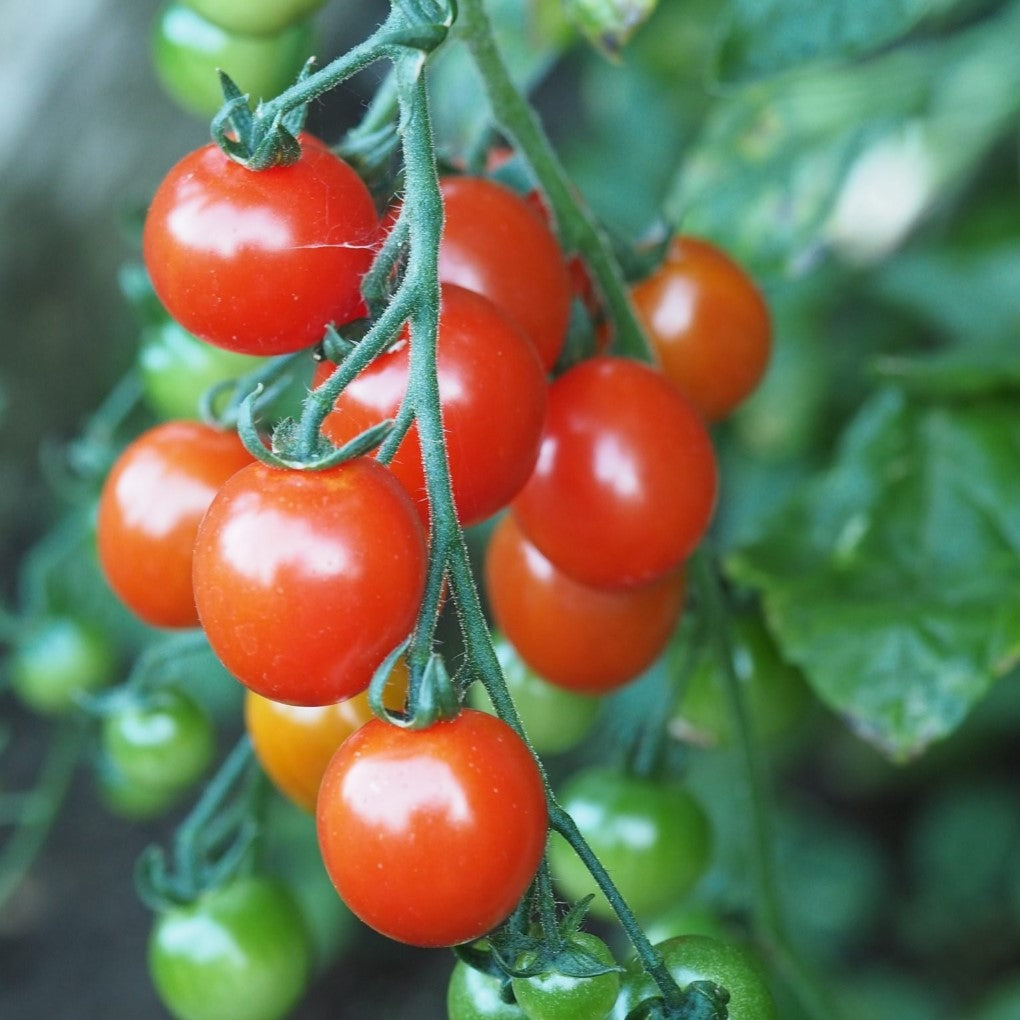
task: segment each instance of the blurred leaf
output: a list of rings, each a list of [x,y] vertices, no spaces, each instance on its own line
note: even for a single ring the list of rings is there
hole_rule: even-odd
[[[847,433],[834,468],[818,477],[764,524],[756,537],[728,560],[733,578],[761,590],[772,628],[787,659],[801,667],[819,696],[865,738],[899,761],[920,753],[927,744],[952,732],[990,685],[1020,657],[1020,473],[1020,419],[1013,404],[990,402],[979,407],[911,406],[898,391],[882,391],[863,407]]]

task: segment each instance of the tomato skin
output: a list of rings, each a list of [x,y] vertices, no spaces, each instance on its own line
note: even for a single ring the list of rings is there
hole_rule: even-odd
[[[505,1003],[500,996],[501,980],[474,968],[459,960],[451,973],[447,996],[447,1020],[528,1020],[527,1015],[517,1003]]]
[[[421,947],[451,946],[480,937],[505,919],[528,888],[546,849],[547,813],[543,783],[536,763],[522,740],[506,724],[485,713],[466,708],[456,717],[421,730],[404,730],[375,719],[342,744],[327,769],[319,793],[316,822],[325,865],[340,896],[361,920],[392,939]]]
[[[235,433],[222,431],[196,421],[175,421],[156,426],[135,439],[118,458],[105,481],[98,506],[97,539],[100,563],[108,582],[122,602],[146,622],[157,627],[184,628],[199,624],[192,588],[192,551],[199,524],[217,491],[231,476],[253,460]]]
[[[612,971],[591,977],[570,977],[555,972],[539,974],[529,978],[513,978],[512,985],[515,995],[529,1020],[604,1020],[616,1002],[620,985],[619,972]],[[585,951],[607,966],[615,966],[615,961],[607,945],[597,936],[584,932],[577,932],[571,939],[571,947]],[[518,961],[518,965],[526,963],[525,959]]]
[[[561,375],[550,388],[546,428],[534,474],[511,505],[524,534],[549,560],[575,580],[597,587],[625,587],[643,584],[672,572],[693,550],[708,528],[716,499],[717,471],[711,440],[697,412],[675,387],[649,366],[619,357],[596,357],[580,363]]]
[[[705,811],[683,786],[628,775],[606,768],[590,768],[573,774],[562,789],[560,803],[573,818],[632,910],[640,916],[654,912],[691,889],[703,873],[709,860],[711,833]],[[553,877],[571,900],[596,892],[591,908],[592,916],[607,918],[616,917],[608,902],[598,890],[590,874],[563,838],[556,836],[550,841],[549,859]]]
[[[173,909],[159,916],[149,939],[149,963],[151,976],[162,1001],[176,1020],[283,1020],[305,992],[311,969],[311,952],[304,920],[288,889],[281,882],[267,877],[247,876],[211,890],[191,904]]]
[[[676,237],[660,267],[651,276],[635,285],[631,291],[634,307],[664,374],[686,394],[709,421],[724,418],[755,389],[766,370],[770,356],[772,331],[769,311],[757,287],[744,270],[725,253],[707,241],[688,236]]]
[[[156,293],[174,319],[192,333],[220,347],[249,354],[272,355],[292,352],[319,342],[328,323],[342,324],[364,313],[359,282],[371,263],[378,227],[371,194],[352,168],[317,141],[302,135],[302,157],[294,164],[253,172],[232,161],[213,143],[194,151],[171,168],[153,197],[143,229],[143,256]]]
[[[374,459],[361,457],[324,471],[281,470],[257,462],[231,478],[213,500],[199,530],[194,550],[194,588],[199,617],[213,650],[236,679],[263,696],[297,705],[325,705],[354,695],[366,689],[375,670],[413,628],[424,589],[426,565],[424,532],[412,503],[391,473]]]
[[[673,977],[682,989],[697,979],[711,981],[726,988],[730,995],[728,1006],[730,1020],[779,1020],[772,996],[755,960],[746,952],[734,944],[699,935],[688,935],[669,939],[655,946]],[[627,964],[621,980],[621,992],[609,1020],[625,1020],[629,1012],[643,999],[660,994],[653,980],[642,969],[636,958]]]
[[[560,753],[577,746],[591,730],[599,711],[599,699],[571,691],[546,681],[528,666],[504,636],[495,633],[493,638],[496,654],[504,673],[504,679],[521,719],[524,730],[534,749],[540,754]],[[482,683],[473,683],[468,692],[468,700],[473,708],[496,713]]]
[[[228,31],[208,20],[184,3],[164,4],[157,16],[152,35],[153,62],[160,82],[169,96],[185,109],[200,116],[211,117],[225,102],[216,70],[223,68],[254,107],[259,100],[272,98],[294,82],[305,61],[315,50],[314,30],[309,22],[294,23],[275,33],[260,36],[244,35]]]
[[[455,507],[462,526],[478,523],[505,506],[525,484],[535,464],[544,425],[548,386],[533,348],[519,328],[483,296],[448,283],[442,287],[437,364],[442,413]],[[323,424],[323,433],[339,446],[367,428],[396,415],[408,384],[410,342],[405,335],[395,346],[373,361],[342,393]],[[416,503],[424,523],[428,521],[429,511],[417,424],[411,426],[389,466]],[[317,369],[316,384],[326,380],[334,366],[322,362]]]
[[[20,637],[8,660],[7,671],[12,689],[22,703],[33,711],[48,715],[57,715],[74,709],[78,696],[108,685],[114,678],[116,666],[116,653],[113,645],[104,633],[72,617],[54,616],[43,620]]]
[[[295,706],[268,699],[250,690],[245,693],[244,713],[246,727],[262,768],[281,792],[305,811],[314,814],[320,784],[327,765],[340,744],[374,717],[365,691],[343,701],[321,706]],[[400,659],[384,692],[384,705],[393,710],[402,710],[408,682],[407,665]]]
[[[523,197],[489,179],[463,176],[445,178],[440,182],[445,218],[439,253],[439,278],[485,295],[519,324],[531,340],[546,371],[555,366],[565,339],[570,314],[571,282],[558,242],[543,220]]]
[[[632,680],[657,658],[668,642],[683,607],[685,592],[684,573],[679,569],[639,587],[623,589],[601,589],[575,581],[551,563],[524,535],[512,512],[503,517],[490,537],[485,560],[485,582],[490,608],[497,625],[522,658],[541,678],[568,690],[591,694],[606,693]]]
[[[187,0],[189,6],[208,20],[228,30],[243,34],[258,35],[276,32],[288,25],[305,18],[323,6],[326,0]]]

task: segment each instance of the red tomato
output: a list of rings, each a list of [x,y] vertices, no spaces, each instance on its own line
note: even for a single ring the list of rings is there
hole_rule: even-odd
[[[506,725],[489,714],[465,708],[457,717],[421,730],[401,729],[375,719],[342,744],[328,767],[320,789],[317,810],[319,842],[326,868],[342,899],[362,920],[391,939],[423,947],[449,946],[473,940],[500,924],[510,913],[532,881],[546,848],[547,812],[543,783],[535,762],[523,741]]]
[[[546,428],[534,474],[513,503],[519,525],[532,543],[557,567],[575,579],[597,587],[625,587],[643,584],[673,572],[695,547],[708,527],[716,498],[717,476],[712,443],[697,411],[671,383],[647,365],[622,358],[596,357],[574,366],[551,385]]]
[[[413,629],[424,587],[427,554],[423,529],[411,501],[390,472],[372,458],[358,458],[323,472],[280,470],[257,462],[231,478],[210,506],[197,535],[194,559],[194,588],[199,617],[214,652],[241,682],[264,697],[300,705],[323,705],[355,695],[366,688],[379,664]]]
[[[525,335],[486,298],[454,285],[443,285],[437,360],[441,404],[455,505],[462,525],[478,523],[506,505],[526,482],[535,464],[544,421],[548,387],[542,367]],[[378,358],[341,393],[334,410],[325,420],[322,431],[339,446],[363,430],[397,414],[408,382],[410,343],[406,334],[392,349]],[[417,504],[424,522],[429,513],[417,426],[412,426],[389,466]],[[318,368],[314,384],[322,383],[335,366],[323,362]]]
[[[486,295],[526,331],[547,371],[555,365],[564,342],[570,314],[571,280],[556,238],[527,200],[492,180],[470,177],[449,177],[441,182],[445,219],[439,254],[440,279]]]
[[[333,704],[318,706],[296,706],[270,700],[248,689],[245,695],[244,711],[246,728],[262,768],[284,795],[310,813],[314,813],[319,786],[327,765],[340,744],[374,717],[366,692]],[[408,671],[405,662],[400,659],[384,692],[384,705],[395,712],[403,708],[408,684]]]
[[[722,251],[705,241],[692,237],[677,237],[656,273],[632,288],[633,303],[664,374],[683,390],[709,421],[724,418],[755,389],[767,368],[771,347],[771,326],[768,308],[751,278]]]
[[[192,552],[200,521],[219,488],[235,473],[253,461],[235,433],[221,431],[199,422],[177,421],[163,424],[143,433],[122,452],[106,479],[100,498],[97,527],[98,553],[103,572],[118,597],[145,622],[162,627],[191,627],[199,625],[192,588]]]
[[[497,624],[524,661],[544,679],[567,689],[594,694],[607,692],[634,678],[654,661],[666,645],[682,609],[685,591],[684,576],[679,570],[639,587],[615,590],[596,588],[576,582],[550,563],[522,534],[512,514],[505,516],[493,532],[486,551],[485,576],[491,609]]]
[[[379,225],[371,195],[354,170],[318,141],[304,135],[302,157],[294,164],[253,172],[232,161],[213,143],[189,154],[171,169],[153,197],[143,230],[144,259],[156,292],[172,316],[189,331],[219,347],[252,354],[268,355],[292,352],[320,341],[327,323],[342,324],[365,313],[359,285],[372,260]]]

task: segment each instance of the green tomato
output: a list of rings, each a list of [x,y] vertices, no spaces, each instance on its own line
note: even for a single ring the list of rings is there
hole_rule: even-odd
[[[575,774],[564,787],[560,800],[634,912],[645,916],[688,892],[704,873],[710,857],[711,834],[708,819],[698,801],[681,785],[630,776],[604,768],[593,768]],[[595,891],[594,879],[563,838],[554,833],[549,843],[549,858],[553,876],[566,895],[575,900]],[[616,916],[600,891],[590,906],[592,915],[607,918]]]
[[[103,632],[72,618],[59,616],[47,619],[31,628],[13,650],[7,664],[11,686],[17,696],[28,708],[43,714],[61,714],[73,708],[79,696],[106,686],[113,678],[116,665],[116,651]]]
[[[96,776],[99,795],[109,811],[120,817],[132,820],[146,820],[165,814],[180,800],[184,791],[180,788],[143,786],[125,776],[102,758],[96,765]]]
[[[211,22],[233,32],[250,35],[260,35],[277,32],[287,26],[303,19],[324,5],[325,0],[187,0],[188,6],[202,15]]]
[[[746,695],[749,718],[759,736],[767,740],[775,739],[788,732],[803,718],[811,702],[809,691],[800,672],[781,658],[776,645],[758,614],[746,613],[734,617],[732,627],[734,669]],[[732,730],[725,687],[725,679],[711,650],[707,650],[699,659],[689,679],[675,714],[673,728],[690,736],[696,743],[727,746],[732,741]]]
[[[214,728],[208,714],[192,699],[177,689],[163,688],[154,692],[144,700],[128,701],[107,716],[102,727],[102,748],[114,771],[128,783],[154,790],[182,791],[192,786],[208,768],[216,749]]]
[[[703,935],[725,941],[729,938],[729,933],[725,925],[716,912],[704,905],[690,902],[685,900],[671,905],[660,913],[656,913],[652,919],[644,926],[645,934],[652,943],[662,942],[675,937],[685,935]]]
[[[206,343],[185,330],[172,319],[143,330],[138,356],[138,364],[147,403],[156,414],[165,420],[198,419],[200,399],[214,385],[241,377],[264,364],[265,358],[225,350]]]
[[[517,1003],[507,1003],[500,997],[501,980],[474,968],[459,960],[451,973],[447,996],[448,1020],[527,1020],[527,1015]]]
[[[162,8],[154,27],[152,39],[153,59],[157,75],[166,92],[185,109],[204,117],[213,115],[225,103],[217,70],[224,70],[253,105],[262,99],[271,99],[291,85],[315,47],[314,30],[308,21],[293,24],[272,35],[250,36],[234,34],[207,20],[189,7],[178,3],[170,3]]]
[[[513,978],[512,983],[514,993],[520,1006],[531,1020],[604,1020],[612,1009],[619,993],[620,979],[617,970],[590,977],[573,977],[554,972],[544,973],[526,978]],[[571,939],[571,945],[586,952],[608,966],[616,966],[611,951],[601,939],[588,933],[580,932]],[[519,962],[519,966],[528,966],[527,953]]]
[[[705,936],[691,935],[670,939],[655,946],[673,978],[682,989],[694,981],[710,981],[722,986],[729,992],[729,1020],[778,1020],[778,1014],[770,991],[756,961],[743,948]],[[626,965],[621,981],[621,990],[610,1020],[623,1020],[643,1000],[661,994],[650,976],[643,971],[639,962],[635,958]]]
[[[508,689],[521,717],[524,729],[537,752],[545,754],[564,752],[578,745],[592,728],[600,706],[598,698],[570,691],[547,682],[527,666],[505,638],[498,634],[493,636],[495,650],[503,670]],[[476,682],[469,690],[468,699],[472,707],[495,714],[492,703],[482,685]]]
[[[170,1013],[178,1020],[280,1020],[288,1015],[305,991],[310,974],[311,954],[302,916],[285,884],[265,876],[244,876],[211,890],[193,902],[160,915],[149,938],[149,967],[157,992]]]

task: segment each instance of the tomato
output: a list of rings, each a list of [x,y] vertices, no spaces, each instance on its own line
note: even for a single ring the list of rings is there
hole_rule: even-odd
[[[269,777],[285,796],[310,813],[314,813],[320,783],[329,761],[341,743],[373,717],[366,691],[336,703],[320,706],[294,706],[265,698],[250,690],[246,692],[244,712],[247,730],[261,765]],[[398,710],[403,709],[408,680],[407,664],[400,660],[384,692],[384,702],[387,708]]]
[[[594,357],[571,368],[551,385],[547,421],[535,472],[511,505],[523,532],[553,564],[578,581],[598,587],[636,586],[670,574],[691,553],[708,528],[716,497],[717,475],[712,443],[698,414],[673,385],[651,368],[638,362],[615,357]]]
[[[164,1005],[177,1020],[283,1020],[303,995],[310,976],[311,952],[303,918],[285,884],[265,876],[244,876],[209,891],[190,904],[169,910],[157,919],[149,940],[149,963],[151,976]]]
[[[441,406],[455,507],[463,526],[479,522],[506,505],[528,480],[536,460],[544,422],[548,389],[543,370],[523,333],[485,297],[453,285],[443,285],[437,360]],[[323,433],[339,446],[371,426],[396,415],[407,387],[411,344],[406,335],[391,349],[376,359],[343,391],[323,425]],[[417,426],[412,426],[389,466],[417,503],[424,522],[429,513]],[[317,382],[323,381],[335,366],[325,362],[317,369]]]
[[[546,841],[547,813],[543,782],[536,763],[521,738],[503,722],[485,713],[466,708],[456,717],[421,730],[400,729],[376,718],[343,743],[326,770],[318,798],[317,823],[324,863],[343,901],[366,923],[394,940],[424,947],[448,946],[476,939],[502,922],[527,890],[542,859]]]
[[[731,617],[733,663],[738,679],[745,690],[749,721],[761,737],[771,741],[795,729],[810,705],[810,693],[801,673],[781,658],[779,651],[758,614],[742,613]],[[712,649],[706,649],[691,672],[676,711],[672,729],[696,743],[728,745],[733,737],[724,678]]]
[[[604,1020],[616,1002],[620,985],[619,973],[615,971],[589,977],[572,977],[552,971],[527,978],[513,978],[512,986],[518,1002],[530,1020]],[[615,966],[615,962],[609,949],[601,939],[589,933],[578,932],[571,939],[570,948],[582,950],[608,966]],[[527,966],[529,962],[526,954],[517,964]]]
[[[683,786],[629,775],[606,768],[590,768],[572,775],[562,790],[560,802],[572,817],[632,910],[639,915],[647,915],[690,890],[701,877],[709,861],[711,834],[707,818],[699,803]],[[564,839],[555,835],[550,842],[550,864],[555,881],[572,900],[596,892],[595,881]],[[604,896],[598,892],[590,910],[595,917],[616,917]]]
[[[726,988],[730,996],[728,1007],[730,1020],[779,1020],[772,996],[756,961],[744,950],[735,945],[700,935],[689,935],[670,939],[656,946],[672,976],[682,988],[695,981],[711,981]],[[628,963],[622,976],[620,996],[611,1015],[611,1020],[625,1020],[629,1012],[643,999],[660,994],[654,982],[642,969],[637,959]]]
[[[592,694],[609,692],[634,678],[655,660],[667,644],[683,606],[685,587],[682,569],[640,586],[626,589],[601,589],[575,581],[551,563],[523,534],[512,512],[502,518],[491,536],[486,552],[485,580],[491,611],[497,624],[523,660],[545,680],[569,690]]]
[[[187,5],[212,22],[232,32],[254,35],[277,32],[286,26],[303,19],[323,6],[326,0],[187,0]]]
[[[245,353],[266,355],[293,352],[320,340],[328,323],[342,324],[364,313],[359,281],[371,263],[378,222],[370,193],[353,169],[320,143],[302,135],[302,157],[294,164],[253,172],[230,160],[216,145],[209,144],[187,155],[169,171],[153,197],[143,229],[144,260],[156,293],[169,312],[185,329],[220,347]]]
[[[462,961],[458,961],[451,974],[447,996],[447,1020],[528,1020],[527,1015],[515,1002],[507,1003],[500,996],[502,980],[474,968]]]
[[[109,584],[124,603],[147,623],[163,627],[192,627],[199,623],[192,588],[192,553],[199,524],[221,484],[253,460],[235,433],[221,431],[198,422],[178,421],[156,426],[135,439],[118,458],[105,481],[99,504],[97,535],[100,563]]]
[[[116,650],[105,634],[93,627],[71,617],[53,616],[28,627],[11,652],[7,664],[7,672],[12,689],[22,703],[34,711],[45,714],[61,714],[73,708],[79,696],[106,686],[114,678],[116,666]]]
[[[362,457],[321,472],[285,470],[254,463],[230,479],[213,500],[198,532],[194,553],[194,588],[199,617],[214,653],[237,679],[262,696],[299,705],[324,705],[355,695],[367,687],[377,666],[412,631],[424,589],[426,566],[425,536],[413,504],[391,473],[377,461]]]
[[[207,713],[189,696],[178,689],[167,687],[153,692],[139,701],[127,701],[104,719],[101,736],[102,750],[112,767],[128,782],[143,787],[175,793],[191,787],[209,767],[216,749],[214,727]]]
[[[163,7],[157,16],[152,35],[153,61],[160,82],[168,94],[184,108],[200,116],[211,117],[225,102],[217,72],[220,68],[231,77],[242,93],[250,96],[250,105],[275,96],[294,83],[305,62],[315,49],[315,35],[310,22],[294,23],[273,34],[254,36],[228,31],[213,23],[183,3],[170,2]]]
[[[137,361],[147,402],[152,410],[163,419],[198,419],[199,403],[205,392],[218,383],[235,379],[254,370],[264,363],[264,359],[217,348],[193,336],[171,319],[147,328],[143,333]]]
[[[531,340],[545,369],[554,367],[565,340],[570,313],[571,282],[558,241],[541,218],[523,197],[490,179],[465,177],[449,177],[441,181],[445,220],[439,254],[440,280],[456,284],[485,295],[517,322]]]
[[[590,731],[598,714],[600,704],[598,699],[567,690],[546,681],[529,667],[505,638],[498,634],[493,636],[495,650],[504,674],[506,685],[520,716],[525,731],[534,749],[541,754],[563,752],[578,745]],[[469,688],[468,699],[473,707],[496,714],[482,683],[475,683]]]
[[[710,421],[725,417],[755,389],[767,369],[771,348],[771,322],[768,308],[753,281],[740,266],[714,245],[695,237],[676,237],[661,265],[650,277],[634,286],[631,292],[634,307],[662,370],[692,401]]]

